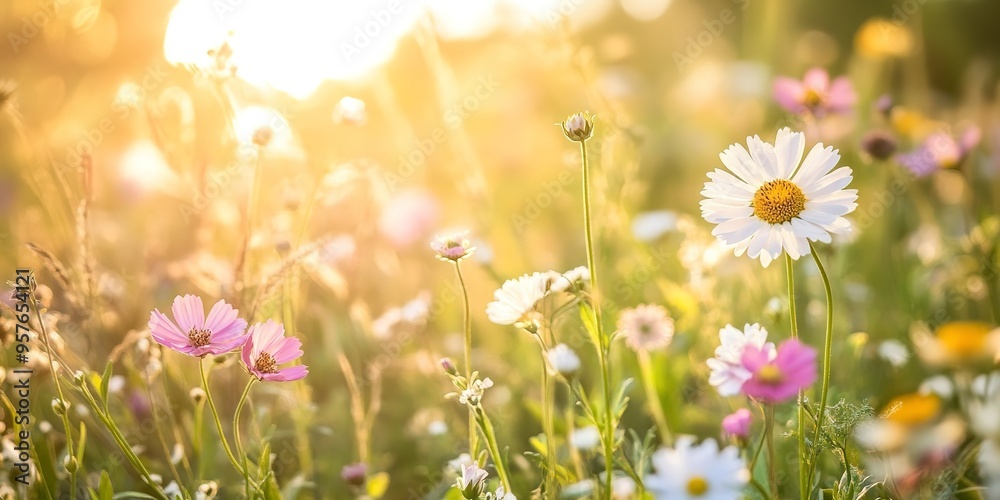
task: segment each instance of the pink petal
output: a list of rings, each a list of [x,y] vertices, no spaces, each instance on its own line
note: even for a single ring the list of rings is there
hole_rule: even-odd
[[[978,126],[972,126],[964,131],[959,141],[964,152],[967,152],[979,144],[981,137],[981,132]]]
[[[779,77],[775,79],[773,87],[773,96],[776,102],[783,108],[790,112],[799,112],[802,106],[802,102],[804,94],[804,89],[801,82],[795,80],[787,77]]]
[[[769,361],[767,352],[765,350],[753,345],[747,345],[744,349],[741,358],[741,363],[744,368],[751,372],[756,372],[762,367],[766,365]]]
[[[186,332],[194,328],[200,329],[204,327],[204,309],[201,297],[193,295],[176,296],[172,306],[174,318],[181,330]]]
[[[242,330],[246,328],[246,321],[238,317],[238,311],[221,299],[211,309],[205,322],[205,327],[212,332],[212,341],[228,339],[232,337],[242,334]]]
[[[284,364],[304,355],[301,349],[302,344],[300,339],[293,337],[284,338],[284,341],[272,354],[277,364]]]
[[[176,349],[189,343],[188,337],[172,322],[163,314],[157,310],[153,310],[150,314],[148,325],[152,336],[155,341],[172,349]]]
[[[825,69],[819,68],[812,68],[805,73],[803,80],[803,85],[820,93],[826,93],[829,85],[829,76]]]
[[[241,358],[247,370],[252,373],[255,373],[253,367],[254,367],[255,359],[251,358],[251,353],[253,349],[253,334],[247,334],[241,350]]]
[[[838,77],[833,82],[827,97],[827,104],[831,111],[842,113],[850,111],[855,104],[857,98],[850,80],[846,77]]]
[[[282,369],[274,373],[263,374],[263,379],[270,381],[293,381],[301,379],[308,375],[308,368],[304,365],[298,365]]]

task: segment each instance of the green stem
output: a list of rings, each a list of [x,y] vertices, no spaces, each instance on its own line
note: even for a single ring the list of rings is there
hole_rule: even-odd
[[[768,474],[770,486],[774,499],[779,498],[778,488],[776,478],[775,450],[773,437],[774,427],[774,404],[766,404],[765,428],[766,442],[768,453]]]
[[[29,296],[31,300],[33,308],[36,314],[36,319],[41,330],[46,352],[49,362],[49,366],[61,405],[64,405],[65,411],[61,411],[61,418],[65,431],[67,456],[75,458],[76,449],[75,449],[68,409],[68,401],[63,392],[55,363],[55,354],[51,347],[49,336],[39,308],[37,300],[34,294],[34,290],[29,290]],[[70,492],[71,500],[76,500],[77,494],[77,490],[76,486],[77,478],[76,470],[69,472],[71,492]],[[82,467],[82,463],[77,463],[77,470]]]
[[[512,492],[511,485],[505,463],[499,449],[493,426],[489,418],[481,407],[476,406],[475,409],[478,423],[485,438],[488,450],[496,466],[499,478],[506,492]]]
[[[464,354],[465,360],[465,374],[467,380],[471,380],[472,368],[472,339],[471,308],[466,285],[458,261],[454,261],[454,268],[462,291],[463,301]],[[468,421],[469,445],[470,455],[474,458],[478,456],[478,434],[476,429],[474,412],[470,409],[468,415]]]
[[[204,360],[199,360],[199,365],[202,383],[202,387],[205,392],[208,403],[212,414],[215,421],[220,440],[227,455],[234,468],[242,475],[246,476],[246,472],[234,455],[225,436],[220,417],[209,387],[207,375],[204,365]]]
[[[238,403],[234,414],[233,425],[233,430],[237,454],[242,457],[242,463],[244,471],[245,487],[248,500],[251,499],[253,494],[251,488],[250,471],[247,460],[247,455],[242,443],[240,431],[240,418],[243,406],[247,398],[251,388],[256,380],[254,377],[251,377],[246,386]]]
[[[599,340],[601,345],[597,346],[602,379],[605,406],[602,437],[605,466],[605,476],[604,499],[610,500],[612,495],[612,484],[614,455],[614,437],[615,427],[612,404],[610,372],[608,356],[610,352],[610,342],[603,332],[603,324],[599,299],[597,272],[595,262],[591,210],[589,164],[586,144],[585,140],[580,142],[582,165],[582,178],[584,209],[584,219],[588,268],[590,277],[591,299],[594,311]]]
[[[646,393],[646,397],[650,410],[661,436],[661,441],[665,444],[672,442],[672,436],[661,404],[656,385],[656,379],[654,375],[653,369],[649,352],[641,349],[637,354],[640,367],[640,373]]]
[[[798,394],[797,421],[797,438],[799,469],[800,500],[808,500],[808,495],[807,483],[808,479],[806,454],[804,411],[805,399],[805,390],[800,390]],[[798,339],[798,328],[796,304],[794,281],[794,270],[793,261],[786,251],[785,255],[788,299],[789,303],[789,313],[791,325],[791,334],[792,338]]]
[[[553,482],[555,470],[555,450],[554,441],[552,397],[550,394],[550,386],[548,372],[548,366],[545,350],[541,350],[542,365],[541,388],[543,432],[545,436],[546,455],[545,458],[545,472],[543,482],[543,488],[545,495],[554,495],[555,491],[553,487]]]
[[[833,322],[834,308],[831,284],[826,270],[822,263],[814,246],[810,243],[811,254],[820,272],[824,285],[827,303],[826,326],[823,356],[824,360],[822,378],[822,386],[820,400],[820,405],[816,421],[816,426],[813,443],[818,443],[827,403],[831,373],[832,348],[833,336]],[[812,470],[808,476],[808,484],[812,484]]]

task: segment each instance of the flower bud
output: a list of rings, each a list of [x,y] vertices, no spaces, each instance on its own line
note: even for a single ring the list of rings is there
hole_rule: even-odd
[[[864,151],[874,159],[882,161],[891,157],[895,152],[897,148],[896,140],[890,134],[880,131],[871,131],[862,138],[861,145],[862,150]]]
[[[206,394],[204,390],[199,387],[193,387],[189,392],[189,397],[196,403],[194,404],[199,404],[203,402],[206,398]]]
[[[363,463],[355,463],[353,464],[345,465],[341,471],[341,478],[347,483],[352,486],[361,486],[365,484],[367,473],[367,465]]]
[[[591,115],[585,111],[580,113],[576,113],[570,116],[561,124],[564,134],[569,140],[579,142],[585,141],[591,137],[593,132],[593,121]]]
[[[78,460],[74,456],[68,455],[70,456],[65,457],[63,464],[67,472],[71,474],[75,473],[78,470],[79,466]]]
[[[54,398],[51,403],[52,410],[56,415],[61,416],[65,415],[71,403],[65,401],[58,398]]]
[[[74,383],[79,386],[84,386],[86,379],[86,375],[83,371],[77,370],[74,374],[73,379]]]
[[[450,375],[456,376],[458,375],[458,371],[456,367],[450,358],[441,358],[440,363],[445,372]]]

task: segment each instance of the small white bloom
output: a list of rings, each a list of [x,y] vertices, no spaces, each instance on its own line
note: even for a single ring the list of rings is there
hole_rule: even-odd
[[[640,213],[634,217],[631,228],[633,235],[637,240],[645,242],[652,242],[668,232],[675,230],[677,227],[678,218],[677,213],[669,210],[659,210]]]
[[[453,459],[448,462],[448,468],[456,473],[461,473],[465,467],[473,463],[473,459],[469,453],[463,453],[454,459]]]
[[[468,499],[477,499],[482,495],[485,488],[485,482],[488,475],[487,471],[479,467],[477,463],[473,463],[464,467],[461,475],[456,482],[456,486],[463,494]]]
[[[744,487],[749,480],[749,473],[739,455],[739,450],[734,446],[729,446],[720,451],[714,439],[707,439],[699,445],[694,445],[694,436],[682,436],[677,439],[674,449],[664,448],[654,453],[652,460],[655,472],[647,476],[644,481],[647,489],[658,500],[678,500],[710,498],[714,500],[737,499],[742,497]]]
[[[474,379],[470,385],[459,394],[459,401],[463,404],[468,404],[474,406],[479,405],[486,389],[492,387],[493,383],[489,377],[484,379]]]
[[[117,394],[124,388],[126,380],[124,376],[118,375],[113,375],[109,381],[108,388],[109,393],[113,393]]]
[[[593,479],[586,479],[581,481],[571,484],[565,486],[562,491],[562,496],[570,498],[581,498],[591,494],[596,488],[596,481]]]
[[[571,375],[577,372],[581,365],[580,359],[574,351],[570,347],[565,344],[559,344],[547,351],[546,356],[550,366],[557,373],[567,376]]]
[[[815,145],[804,159],[805,134],[785,128],[778,130],[774,146],[756,136],[747,138],[748,151],[742,144],[733,144],[719,156],[727,170],[718,169],[708,174],[709,180],[701,193],[705,198],[700,204],[703,218],[716,226],[711,233],[738,255],[746,254],[766,267],[785,251],[793,260],[810,253],[809,241],[832,242],[831,234],[845,234],[851,231],[851,223],[843,217],[856,209],[857,190],[844,188],[852,181],[852,171],[849,167],[835,168],[840,159],[839,152],[820,143]]]
[[[936,375],[924,380],[919,387],[918,392],[923,395],[934,394],[943,400],[950,400],[954,393],[954,385],[949,377],[942,375]]]
[[[589,269],[585,266],[579,266],[564,273],[559,273],[555,271],[550,271],[546,273],[549,277],[549,285],[548,290],[551,292],[561,292],[573,289],[581,288],[589,285],[590,278]]]
[[[517,500],[515,496],[511,493],[506,492],[503,486],[501,485],[493,492],[487,492],[484,500]]]
[[[751,345],[768,351],[770,359],[776,357],[776,349],[773,343],[767,341],[767,330],[758,324],[745,324],[743,332],[728,324],[719,333],[721,344],[715,349],[715,357],[706,361],[711,371],[709,382],[723,396],[733,396],[739,394],[743,385],[751,376],[750,372],[743,368],[742,361],[742,356],[746,346]]]
[[[910,357],[910,352],[906,345],[895,339],[890,339],[882,342],[877,349],[878,355],[894,367],[898,368],[906,364]]]
[[[434,436],[439,436],[444,435],[448,432],[448,428],[447,424],[443,421],[439,420],[435,420],[428,424],[427,431],[429,435]]]
[[[344,96],[337,104],[334,109],[332,118],[335,123],[343,123],[356,126],[364,125],[367,121],[366,105],[364,101],[350,96]]]
[[[536,305],[546,294],[547,276],[542,273],[534,273],[530,275],[526,274],[518,278],[507,280],[494,294],[494,301],[487,305],[486,312],[490,320],[496,324],[507,325],[530,322],[530,315],[534,310]]]
[[[617,325],[618,332],[624,336],[626,344],[632,349],[638,351],[649,351],[663,348],[669,345],[675,332],[673,320],[662,306],[649,304],[643,304],[621,312]]]
[[[628,476],[616,476],[612,481],[612,494],[614,500],[630,500],[634,498],[637,492],[637,486],[634,480]]]
[[[1000,500],[1000,444],[995,440],[984,440],[980,446],[977,460],[981,476],[984,478],[985,496],[986,500]]]
[[[976,434],[986,439],[1000,439],[1000,372],[980,375],[973,379],[971,386],[974,397],[967,403],[969,418],[969,422],[972,429]]]
[[[586,451],[596,449],[601,443],[601,436],[599,430],[594,426],[587,426],[575,430],[571,433],[570,440],[573,446],[579,450]]]

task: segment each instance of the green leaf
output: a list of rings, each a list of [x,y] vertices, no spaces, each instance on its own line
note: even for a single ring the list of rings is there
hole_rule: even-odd
[[[129,500],[133,499],[150,500],[157,500],[156,497],[143,493],[132,491],[128,491],[115,494],[112,498],[115,500]]]
[[[100,477],[98,491],[100,500],[113,500],[114,496],[113,487],[109,476],[106,470],[102,470]]]
[[[366,486],[367,494],[371,497],[376,499],[381,498],[384,496],[388,488],[390,481],[390,477],[388,473],[384,472],[380,472],[369,477]]]
[[[271,461],[270,443],[263,443],[260,457],[258,461],[258,478],[264,478],[271,472]]]
[[[101,382],[100,386],[99,393],[102,398],[106,400],[108,395],[108,389],[110,381],[113,371],[113,362],[109,361],[107,364],[103,374],[101,377]]]
[[[79,439],[75,456],[77,460],[82,468],[84,457],[85,447],[87,439],[87,435],[85,423],[82,420],[80,423]]]
[[[593,345],[601,349],[603,345],[599,331],[595,312],[589,304],[581,300],[579,304],[581,319],[584,327],[588,334]]]

